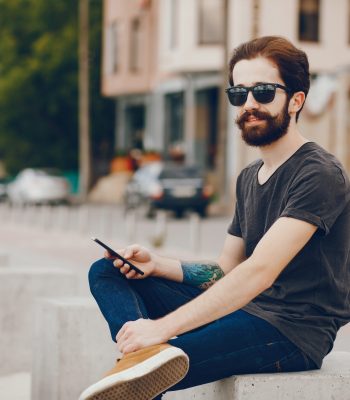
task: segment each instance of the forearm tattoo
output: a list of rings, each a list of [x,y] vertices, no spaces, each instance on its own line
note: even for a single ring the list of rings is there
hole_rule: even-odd
[[[223,271],[218,264],[214,262],[210,262],[206,263],[204,262],[200,263],[196,262],[185,262],[181,261],[181,265],[183,272],[183,282],[190,285],[198,287],[202,289],[206,289],[213,285],[217,281],[225,275]]]

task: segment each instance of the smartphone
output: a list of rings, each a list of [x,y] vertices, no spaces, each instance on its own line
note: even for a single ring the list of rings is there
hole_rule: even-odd
[[[111,256],[118,258],[124,262],[125,264],[129,265],[131,269],[132,269],[136,272],[141,275],[144,275],[144,272],[142,271],[125,258],[115,251],[111,249],[111,248],[101,241],[99,239],[92,237],[91,239],[101,246],[106,249]]]

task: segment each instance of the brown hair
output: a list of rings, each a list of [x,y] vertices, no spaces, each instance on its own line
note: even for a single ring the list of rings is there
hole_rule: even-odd
[[[306,97],[308,93],[310,85],[309,65],[307,56],[304,51],[298,49],[289,41],[283,37],[275,36],[267,36],[255,39],[242,44],[235,49],[229,63],[229,82],[232,87],[234,85],[232,73],[237,62],[247,59],[248,60],[260,57],[265,57],[274,63],[277,67],[286,87],[293,93],[300,91],[304,92]],[[299,115],[304,105],[303,105],[296,115],[296,120],[298,120]]]

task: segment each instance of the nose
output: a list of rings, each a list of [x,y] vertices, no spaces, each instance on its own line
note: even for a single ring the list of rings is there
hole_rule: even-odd
[[[257,109],[259,106],[258,102],[255,100],[253,95],[251,91],[249,91],[248,94],[247,99],[244,105],[243,106],[244,111],[249,111],[255,109]]]

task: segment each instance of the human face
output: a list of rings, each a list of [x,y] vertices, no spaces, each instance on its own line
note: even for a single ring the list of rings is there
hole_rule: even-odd
[[[291,118],[289,112],[289,102],[290,98],[283,89],[277,87],[275,97],[272,102],[263,105],[256,100],[250,91],[246,101],[242,106],[238,106],[238,114],[236,123],[241,130],[242,138],[248,145],[261,147],[266,146],[278,140],[287,133]],[[274,64],[267,59],[262,57],[249,60],[241,60],[235,66],[233,72],[234,85],[247,87],[255,85],[262,82],[267,83],[276,83],[280,85],[284,85],[277,68]]]

